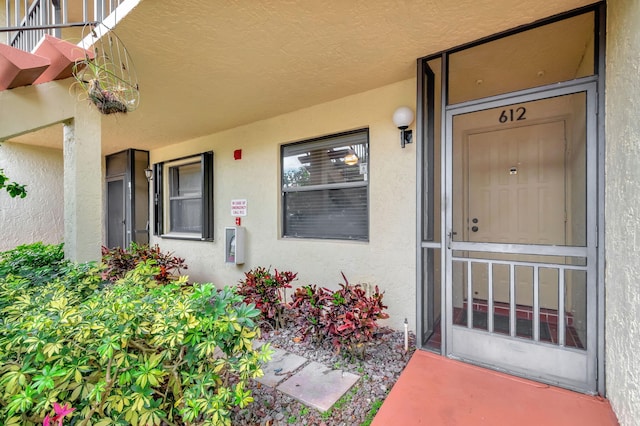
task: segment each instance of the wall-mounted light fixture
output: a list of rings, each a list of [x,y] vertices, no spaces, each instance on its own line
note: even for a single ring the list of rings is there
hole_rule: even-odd
[[[349,149],[347,153],[344,157],[344,162],[345,164],[350,166],[358,164],[359,160],[359,159],[354,150],[353,149]]]
[[[414,113],[412,109],[406,106],[402,106],[397,108],[393,115],[393,122],[401,131],[400,135],[400,139],[401,147],[404,148],[406,144],[412,143],[412,130],[407,130],[409,126],[410,126],[414,119]]]
[[[148,181],[151,181],[153,178],[153,170],[150,168],[146,168],[144,171],[146,177]]]

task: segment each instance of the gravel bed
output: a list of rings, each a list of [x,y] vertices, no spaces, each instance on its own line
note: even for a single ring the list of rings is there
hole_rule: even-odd
[[[409,351],[404,353],[404,332],[384,327],[379,329],[375,340],[367,345],[364,359],[351,359],[335,352],[330,344],[316,345],[309,340],[300,342],[296,328],[292,327],[274,331],[263,332],[261,340],[270,342],[273,347],[277,347],[333,368],[350,372],[361,376],[354,386],[330,409],[323,413],[314,408],[305,405],[279,391],[252,381],[251,387],[255,401],[245,409],[239,409],[233,413],[232,425],[237,426],[272,426],[291,425],[324,426],[342,425],[349,426],[367,424],[373,416],[372,407],[376,412],[409,360],[415,348],[415,336],[410,332],[409,339]]]

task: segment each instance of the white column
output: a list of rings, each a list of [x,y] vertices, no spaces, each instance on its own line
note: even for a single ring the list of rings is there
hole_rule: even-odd
[[[86,102],[77,102],[75,117],[64,125],[64,225],[65,257],[71,260],[81,262],[99,260],[101,255],[103,219],[102,186],[101,125],[101,116],[99,112]]]

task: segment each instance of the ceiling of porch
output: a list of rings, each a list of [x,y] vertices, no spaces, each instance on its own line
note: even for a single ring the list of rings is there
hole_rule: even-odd
[[[262,1],[195,0],[187,3],[165,0],[144,0],[116,27],[116,33],[126,46],[134,61],[140,87],[141,99],[139,108],[132,113],[105,116],[103,120],[103,152],[107,154],[131,147],[148,150],[243,125],[413,77],[416,71],[416,58],[427,55],[568,10],[593,3],[593,0],[557,0],[553,2],[496,0],[413,0],[375,1],[367,0],[299,2],[294,0]],[[62,144],[61,125],[15,138],[16,142],[58,147]],[[576,61],[560,54],[549,61]],[[478,76],[469,76],[472,82],[485,77],[479,69]],[[389,105],[390,115],[397,105]]]

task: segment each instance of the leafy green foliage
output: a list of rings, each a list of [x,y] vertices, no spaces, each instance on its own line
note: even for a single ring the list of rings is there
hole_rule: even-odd
[[[282,179],[284,187],[301,186],[310,181],[310,174],[308,170],[302,167],[295,169],[289,169],[284,171]]]
[[[161,283],[167,283],[180,274],[180,271],[187,269],[184,259],[175,256],[171,253],[162,253],[158,245],[151,247],[148,245],[142,245],[132,242],[127,250],[118,247],[110,249],[106,247],[102,246],[102,261],[105,266],[102,276],[104,280],[115,281],[123,278],[127,272],[132,270],[141,263],[149,260],[153,260],[159,269],[159,273],[155,276],[155,280]]]
[[[63,244],[55,245],[46,245],[41,242],[31,244],[21,245],[13,249],[0,254],[0,275],[5,276],[9,273],[16,275],[24,275],[25,272],[36,270],[39,268],[48,267],[55,268],[64,262],[64,257]]]
[[[381,407],[383,402],[382,400],[376,399],[372,404],[370,409],[366,416],[365,421],[360,424],[360,426],[370,426],[373,420],[373,419]]]
[[[276,328],[284,327],[284,312],[286,307],[285,302],[285,288],[291,288],[290,283],[297,278],[297,274],[288,271],[280,272],[276,269],[273,275],[269,269],[262,267],[258,267],[244,274],[246,279],[239,281],[238,293],[243,296],[246,303],[253,303],[262,313],[263,319]]]
[[[63,244],[55,245],[46,245],[41,242],[31,244],[21,245],[11,250],[0,253],[0,278],[5,278],[10,275],[24,278],[29,285],[34,286],[42,285],[55,279],[64,276],[69,280],[73,277],[78,280],[82,275],[87,273],[94,265],[90,264],[80,265],[75,265],[64,259]]]
[[[25,198],[27,194],[25,187],[27,185],[22,185],[15,182],[11,182],[5,173],[3,169],[0,169],[0,190],[4,189],[13,198],[18,197]]]
[[[231,411],[238,407],[243,408],[254,401],[246,383],[250,378],[262,376],[260,365],[268,359],[271,351],[268,344],[255,351],[252,343],[259,333],[254,320],[261,314],[254,306],[242,303],[243,298],[232,289],[216,290],[212,284],[185,286],[186,277],[160,285],[154,278],[161,272],[152,259],[141,263],[112,285],[101,287],[100,271],[95,267],[83,275],[63,276],[37,286],[17,275],[0,276],[0,417],[6,425],[40,425],[56,404],[71,404],[76,410],[69,414],[72,424],[101,426],[114,425],[229,425]]]

